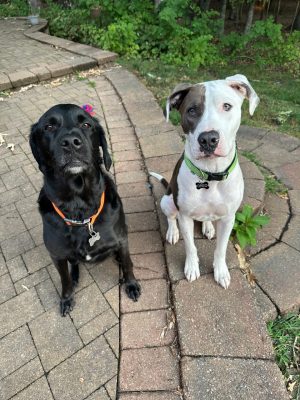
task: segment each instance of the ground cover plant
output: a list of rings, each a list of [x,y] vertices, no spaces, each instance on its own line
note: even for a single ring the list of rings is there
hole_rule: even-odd
[[[267,326],[269,335],[272,339],[275,351],[277,363],[285,378],[288,390],[292,399],[299,400],[300,398],[300,314],[292,313],[285,316],[279,317],[274,321],[269,322]]]

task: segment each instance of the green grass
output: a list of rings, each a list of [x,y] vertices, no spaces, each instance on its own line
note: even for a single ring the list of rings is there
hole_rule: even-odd
[[[269,322],[267,325],[269,335],[272,339],[276,356],[276,360],[279,367],[284,375],[288,391],[289,391],[292,399],[296,400],[300,400],[300,315],[296,314],[289,314],[283,317],[279,317],[274,321]]]
[[[127,68],[138,74],[157,98],[160,104],[164,109],[166,99],[177,84],[181,82],[191,82],[193,83],[216,79],[221,79],[234,74],[239,73],[246,75],[260,98],[260,103],[253,117],[249,115],[247,101],[244,102],[243,109],[242,124],[283,132],[300,138],[300,77],[295,77],[286,72],[267,70],[262,70],[254,65],[235,65],[224,67],[215,67],[207,69],[202,68],[197,71],[189,68],[163,64],[157,61],[127,60],[120,57],[119,62]],[[179,122],[179,116],[174,112],[171,117],[171,121],[177,125]]]

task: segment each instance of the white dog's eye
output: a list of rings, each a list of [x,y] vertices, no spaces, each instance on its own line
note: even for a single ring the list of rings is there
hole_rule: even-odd
[[[195,107],[192,107],[188,109],[188,114],[192,116],[195,116],[196,115],[196,111]]]
[[[92,126],[88,123],[86,122],[82,124],[82,127],[87,129],[91,127]]]
[[[233,106],[228,103],[224,103],[223,106],[224,111],[230,111],[232,107]]]

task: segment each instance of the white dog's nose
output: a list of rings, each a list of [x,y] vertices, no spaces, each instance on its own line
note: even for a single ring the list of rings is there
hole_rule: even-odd
[[[215,150],[218,144],[220,137],[219,138],[219,133],[217,131],[211,130],[212,131],[207,131],[203,132],[199,135],[198,140],[200,147],[200,151],[205,153],[206,154],[212,154]]]

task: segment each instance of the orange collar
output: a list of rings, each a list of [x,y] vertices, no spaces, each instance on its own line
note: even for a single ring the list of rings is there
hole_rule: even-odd
[[[67,225],[80,226],[89,224],[89,225],[93,226],[97,218],[101,212],[104,206],[105,200],[105,192],[104,190],[101,196],[100,203],[100,204],[97,212],[89,218],[82,221],[79,221],[66,218],[65,216],[59,208],[52,202],[51,202],[53,206],[54,209],[60,217],[64,220]]]

